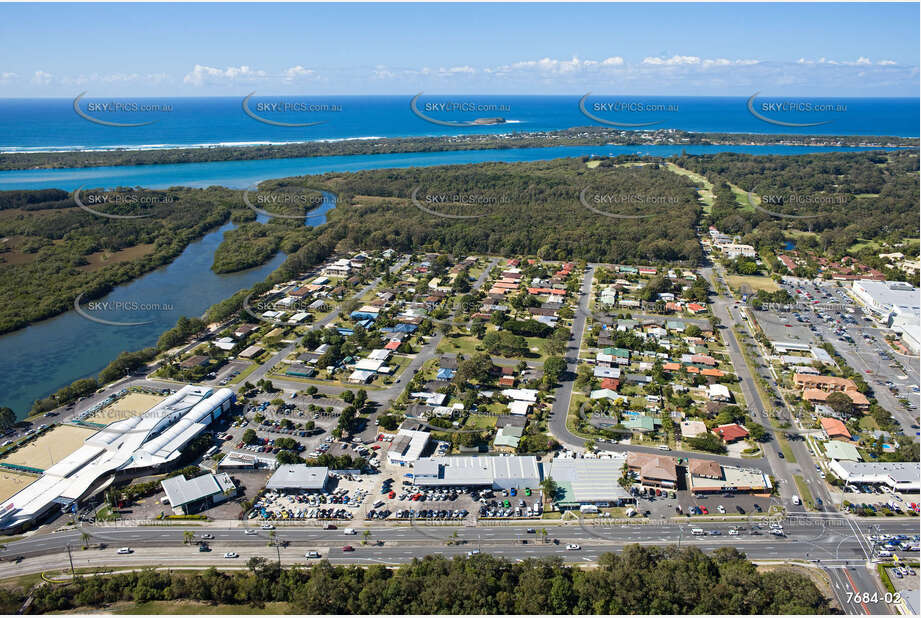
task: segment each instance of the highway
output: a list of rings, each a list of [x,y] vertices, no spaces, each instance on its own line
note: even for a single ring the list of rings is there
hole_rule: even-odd
[[[527,525],[482,525],[473,527],[409,524],[390,526],[353,524],[359,534],[346,536],[342,528],[327,531],[319,527],[279,526],[273,533],[283,547],[273,547],[271,532],[257,529],[255,534],[247,535],[241,522],[225,522],[199,526],[107,526],[34,535],[8,544],[0,554],[0,578],[69,567],[68,545],[75,568],[151,566],[172,567],[244,567],[247,559],[258,555],[287,565],[308,563],[304,552],[317,550],[323,558],[339,564],[400,564],[428,554],[462,555],[475,550],[513,560],[557,556],[573,564],[595,563],[603,553],[618,551],[628,544],[693,546],[707,552],[731,545],[756,562],[797,561],[825,569],[839,603],[850,612],[862,613],[861,604],[847,604],[845,583],[859,592],[878,593],[874,577],[866,567],[869,548],[868,533],[918,534],[915,520],[881,520],[873,523],[878,529],[870,529],[871,522],[826,513],[788,517],[783,522],[785,536],[771,536],[766,522],[688,521],[630,524],[604,523],[600,520],[572,520],[566,523],[535,522],[530,534]],[[184,543],[186,530],[195,533],[197,543],[203,533],[213,535],[210,552],[199,552],[196,545]],[[884,604],[868,608],[877,613],[888,613]],[[120,555],[115,552],[125,546],[132,548],[132,554]],[[240,555],[231,560],[223,557],[230,550]],[[569,542],[582,546],[580,550],[567,550]],[[706,533],[695,537],[691,529],[697,527]],[[739,536],[730,535],[730,528],[741,528]],[[355,547],[353,552],[342,551],[344,545]],[[81,550],[85,541],[90,548]]]

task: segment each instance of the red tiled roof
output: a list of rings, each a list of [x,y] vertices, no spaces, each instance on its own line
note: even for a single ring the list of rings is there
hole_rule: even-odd
[[[749,433],[745,428],[737,424],[733,423],[719,426],[713,429],[713,432],[720,436],[724,441],[729,442],[748,437]]]
[[[843,422],[837,419],[822,417],[820,421],[822,428],[829,437],[841,436],[850,440],[852,436]]]

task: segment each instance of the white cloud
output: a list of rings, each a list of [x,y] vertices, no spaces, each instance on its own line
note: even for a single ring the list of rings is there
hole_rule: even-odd
[[[298,79],[316,77],[316,72],[311,69],[307,69],[300,65],[298,65],[284,70],[283,74],[285,81],[292,81]]]
[[[54,76],[42,70],[37,70],[33,75],[32,79],[32,83],[38,85],[46,85],[50,84]]]
[[[856,63],[862,65],[870,65],[872,64],[869,58],[863,57],[859,57]]]
[[[624,64],[624,60],[622,57],[616,56],[614,57],[610,57],[602,61],[600,65],[607,66],[620,66]]]
[[[878,65],[883,66],[893,66],[897,64],[895,61],[889,60],[883,60],[878,62]]]
[[[186,75],[183,80],[184,83],[199,86],[203,85],[207,82],[226,82],[251,81],[268,77],[264,70],[255,70],[248,66],[233,67],[229,67],[222,69],[200,65],[196,64],[192,72]]]
[[[670,58],[648,57],[644,58],[643,64],[654,65],[665,65],[669,66],[682,65],[696,65],[701,63],[701,58],[694,56],[685,56],[675,55]]]

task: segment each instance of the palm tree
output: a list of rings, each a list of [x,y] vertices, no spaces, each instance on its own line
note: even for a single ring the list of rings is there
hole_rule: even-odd
[[[362,544],[365,545],[367,544],[367,540],[369,539],[371,535],[371,531],[367,529],[363,531],[363,539]]]
[[[190,531],[184,531],[183,534],[184,544],[191,544],[193,539],[194,539],[194,532]]]
[[[88,546],[90,538],[90,534],[85,531],[81,531],[81,542],[84,549]]]

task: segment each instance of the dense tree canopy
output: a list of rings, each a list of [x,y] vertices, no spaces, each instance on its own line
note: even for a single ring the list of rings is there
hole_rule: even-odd
[[[36,589],[31,611],[39,613],[97,607],[113,602],[192,599],[215,604],[261,605],[272,601],[288,603],[292,612],[308,614],[678,614],[831,614],[830,604],[807,577],[784,569],[762,573],[737,550],[727,547],[708,555],[695,548],[643,547],[633,545],[618,554],[602,554],[598,568],[565,567],[558,557],[514,563],[485,554],[451,559],[433,555],[392,570],[382,566],[332,566],[326,560],[308,568],[280,569],[273,561],[250,560],[248,571],[221,572],[215,569],[191,573],[145,570],[108,576],[80,577],[70,586],[42,585]]]

